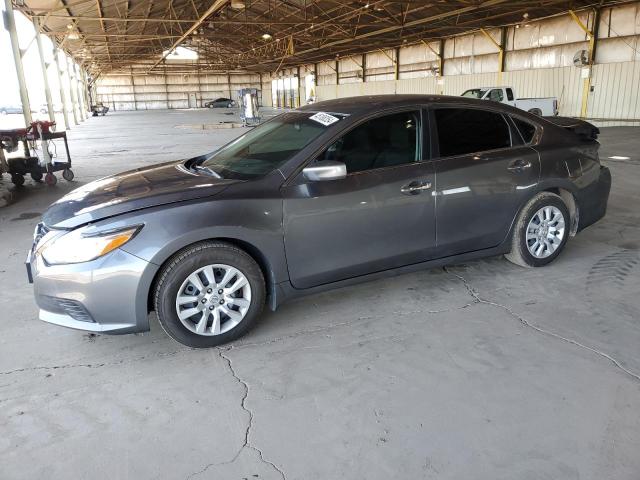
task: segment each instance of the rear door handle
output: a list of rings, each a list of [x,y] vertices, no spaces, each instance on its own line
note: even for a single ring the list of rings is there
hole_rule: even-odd
[[[423,191],[431,189],[431,182],[414,181],[406,185],[401,188],[401,193],[408,195],[415,195],[419,194]]]
[[[532,165],[530,161],[526,161],[521,159],[518,160],[515,160],[509,164],[510,165],[506,168],[510,171],[517,172],[521,172],[527,169],[531,168]]]

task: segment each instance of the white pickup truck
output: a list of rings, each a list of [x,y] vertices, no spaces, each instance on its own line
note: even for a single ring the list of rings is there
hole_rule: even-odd
[[[516,99],[512,87],[482,87],[467,90],[461,95],[465,97],[494,101],[510,105],[536,115],[545,116],[554,116],[558,115],[558,103],[556,97],[540,98],[520,98]]]

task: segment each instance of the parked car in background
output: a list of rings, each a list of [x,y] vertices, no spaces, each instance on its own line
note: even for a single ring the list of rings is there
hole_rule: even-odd
[[[97,103],[97,104],[91,106],[92,116],[99,116],[97,115],[105,116],[106,114],[109,110],[109,106],[107,106],[101,103]]]
[[[19,114],[23,113],[23,110],[21,105],[0,105],[0,113],[1,115],[14,114]]]
[[[313,104],[276,116],[208,155],[142,168],[94,181],[66,195],[48,208],[36,230],[27,263],[42,321],[105,334],[148,331],[148,312],[154,309],[164,330],[177,341],[193,347],[212,347],[240,337],[254,325],[266,303],[273,310],[287,299],[374,278],[500,254],[520,266],[541,267],[556,259],[570,238],[604,216],[611,183],[610,171],[599,163],[596,127],[584,121],[556,117],[542,118],[502,104],[450,96],[392,95],[339,99]]]
[[[516,98],[512,87],[484,87],[480,88],[475,88],[467,90],[462,94],[463,97],[474,98],[482,100],[488,100],[510,105],[530,113],[540,116],[554,116],[558,115],[558,103],[556,97],[536,98]]]
[[[234,100],[227,98],[217,98],[219,99],[212,100],[205,103],[204,106],[207,108],[231,108],[237,105]]]
[[[55,113],[61,113],[63,110],[62,105],[55,103],[52,105]],[[48,105],[45,103],[40,105],[40,109],[39,112],[43,114],[47,114],[48,112]]]

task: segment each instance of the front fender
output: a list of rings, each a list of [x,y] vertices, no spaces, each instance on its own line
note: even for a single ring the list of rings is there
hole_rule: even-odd
[[[288,279],[284,250],[284,243],[282,231],[282,199],[251,199],[245,200],[237,198],[186,202],[134,212],[114,218],[108,223],[109,227],[125,226],[133,223],[145,225],[137,236],[121,248],[129,253],[160,267],[176,252],[187,246],[200,241],[214,239],[224,239],[233,243],[249,245],[261,254],[266,266],[268,278],[271,282],[278,283]]]

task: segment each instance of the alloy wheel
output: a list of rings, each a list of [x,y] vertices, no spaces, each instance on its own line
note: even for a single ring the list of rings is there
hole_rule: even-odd
[[[234,267],[223,264],[215,264],[202,267],[187,276],[178,291],[175,304],[177,315],[182,324],[192,332],[199,335],[208,336],[223,334],[237,326],[244,318],[251,304],[251,288],[247,278],[241,271]]]
[[[526,232],[526,243],[530,254],[534,257],[540,259],[548,257],[554,253],[562,243],[565,235],[565,219],[560,209],[554,206],[544,206],[533,215],[528,224]]]

